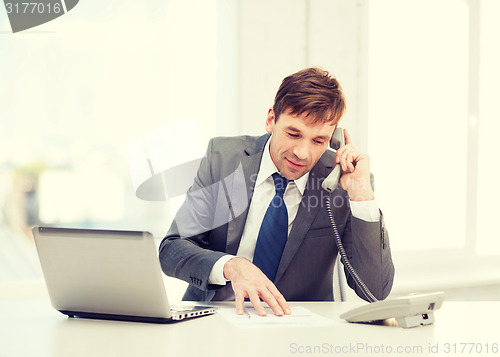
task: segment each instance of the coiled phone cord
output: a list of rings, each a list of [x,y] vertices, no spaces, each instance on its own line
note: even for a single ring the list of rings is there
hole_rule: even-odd
[[[330,223],[332,227],[334,234],[335,240],[341,260],[353,278],[356,284],[361,290],[365,296],[370,302],[374,302],[378,301],[361,279],[357,273],[352,266],[348,258],[340,238],[335,221],[333,217],[329,195],[325,195],[325,200],[326,208]]]

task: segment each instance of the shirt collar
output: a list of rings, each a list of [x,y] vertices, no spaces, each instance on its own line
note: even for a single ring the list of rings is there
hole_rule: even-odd
[[[262,157],[259,171],[256,182],[256,186],[261,184],[274,173],[278,171],[271,158],[270,151],[270,143],[272,136],[272,134],[267,141],[264,150]],[[304,194],[305,189],[309,175],[309,172],[298,179],[293,181],[302,195]]]

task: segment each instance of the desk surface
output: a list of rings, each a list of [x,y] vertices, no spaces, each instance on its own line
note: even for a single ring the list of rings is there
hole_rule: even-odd
[[[407,329],[391,326],[351,324],[338,319],[341,313],[359,305],[359,303],[293,303],[337,322],[327,327],[291,327],[248,329],[238,328],[218,314],[166,325],[67,318],[53,309],[48,300],[0,300],[0,357],[35,356],[86,356],[135,356],[245,356],[378,355],[392,354],[398,356],[417,355],[421,356],[462,355],[500,356],[500,336],[496,322],[500,320],[500,302],[444,302],[442,308],[435,312],[436,323],[430,326]],[[214,304],[228,308],[232,303]]]

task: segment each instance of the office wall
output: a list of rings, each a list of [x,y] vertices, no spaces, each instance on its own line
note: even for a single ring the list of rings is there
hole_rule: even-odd
[[[288,75],[308,66],[319,66],[329,71],[338,78],[346,94],[348,108],[343,121],[352,130],[354,135],[360,134],[360,143],[364,135],[358,126],[361,120],[363,95],[361,80],[366,62],[363,58],[363,50],[361,45],[363,28],[363,21],[366,16],[366,6],[358,1],[297,0],[289,1],[259,1],[239,1],[239,8],[238,79],[239,105],[238,111],[239,123],[238,132],[256,134],[264,132],[264,122],[268,108],[272,106],[275,94],[283,78]]]

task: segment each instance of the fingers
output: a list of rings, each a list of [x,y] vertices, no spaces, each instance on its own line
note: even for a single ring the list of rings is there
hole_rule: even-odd
[[[261,299],[269,306],[275,315],[280,316],[291,313],[290,307],[283,296],[274,285],[260,269],[247,260],[239,258],[234,258],[227,262],[225,268],[226,276],[231,277],[231,283],[235,296],[235,301],[236,313],[240,315],[244,314],[244,305],[245,297],[249,298],[255,309],[260,316],[266,316],[267,314],[263,305]]]
[[[262,291],[259,293],[254,293],[249,296],[250,301],[259,315],[262,316],[267,316],[266,310],[262,303],[261,299],[266,303],[276,316],[280,316],[287,315],[291,314],[291,310],[288,304],[282,295],[278,291],[278,296],[273,295],[270,291]],[[239,311],[237,305],[237,313]]]
[[[245,290],[239,291],[235,296],[236,312],[241,316],[244,312],[244,297],[247,296],[257,312],[261,316],[267,316],[267,311],[262,303],[262,299],[268,305],[276,316],[282,316],[291,313],[290,307],[283,296],[276,288],[273,283],[269,281],[262,288],[250,289],[244,293]]]
[[[264,307],[263,306],[258,295],[257,294],[254,294],[250,295],[250,300],[255,309],[259,315],[260,316],[267,316],[267,314]]]
[[[354,146],[350,135],[348,131],[344,129],[345,142],[346,144],[338,149],[336,153],[335,163],[340,164],[342,171],[342,175],[339,182],[341,187],[348,192],[350,200],[355,201],[366,201],[374,199],[374,193],[370,184],[370,159],[367,153],[362,153]]]
[[[282,310],[283,314],[287,315],[291,314],[291,310],[289,305],[282,294],[275,288],[276,292],[276,294],[274,296],[277,306],[279,306],[281,312]],[[276,315],[276,310],[271,306],[270,306],[273,310],[275,313]]]
[[[343,172],[354,172],[358,157],[359,157],[359,153],[355,147],[351,145],[345,145],[337,151],[335,163],[340,163]]]
[[[235,301],[236,313],[239,315],[243,315],[244,313],[244,301],[245,297],[244,294],[240,293],[236,294],[235,292]]]
[[[267,314],[263,305],[261,299],[268,305],[276,316],[280,316],[287,315],[291,314],[291,310],[289,305],[283,296],[274,285],[271,281],[268,280],[268,284],[261,290],[256,291],[255,293],[250,294],[250,300],[258,314],[261,316],[266,316]]]
[[[284,306],[282,307],[279,300],[277,296],[269,290],[266,290],[261,292],[261,296],[262,298],[268,305],[274,313],[275,315],[279,316],[283,316],[285,312]],[[278,295],[281,295],[277,290],[275,287],[276,291]],[[268,289],[270,288],[272,287],[268,287]],[[274,285],[271,286],[274,287]]]
[[[336,163],[340,163],[343,171],[346,172],[353,172],[356,164],[356,160],[359,155],[358,151],[354,145],[351,137],[347,129],[343,129],[344,131],[345,145],[340,148],[337,152],[336,159]]]

